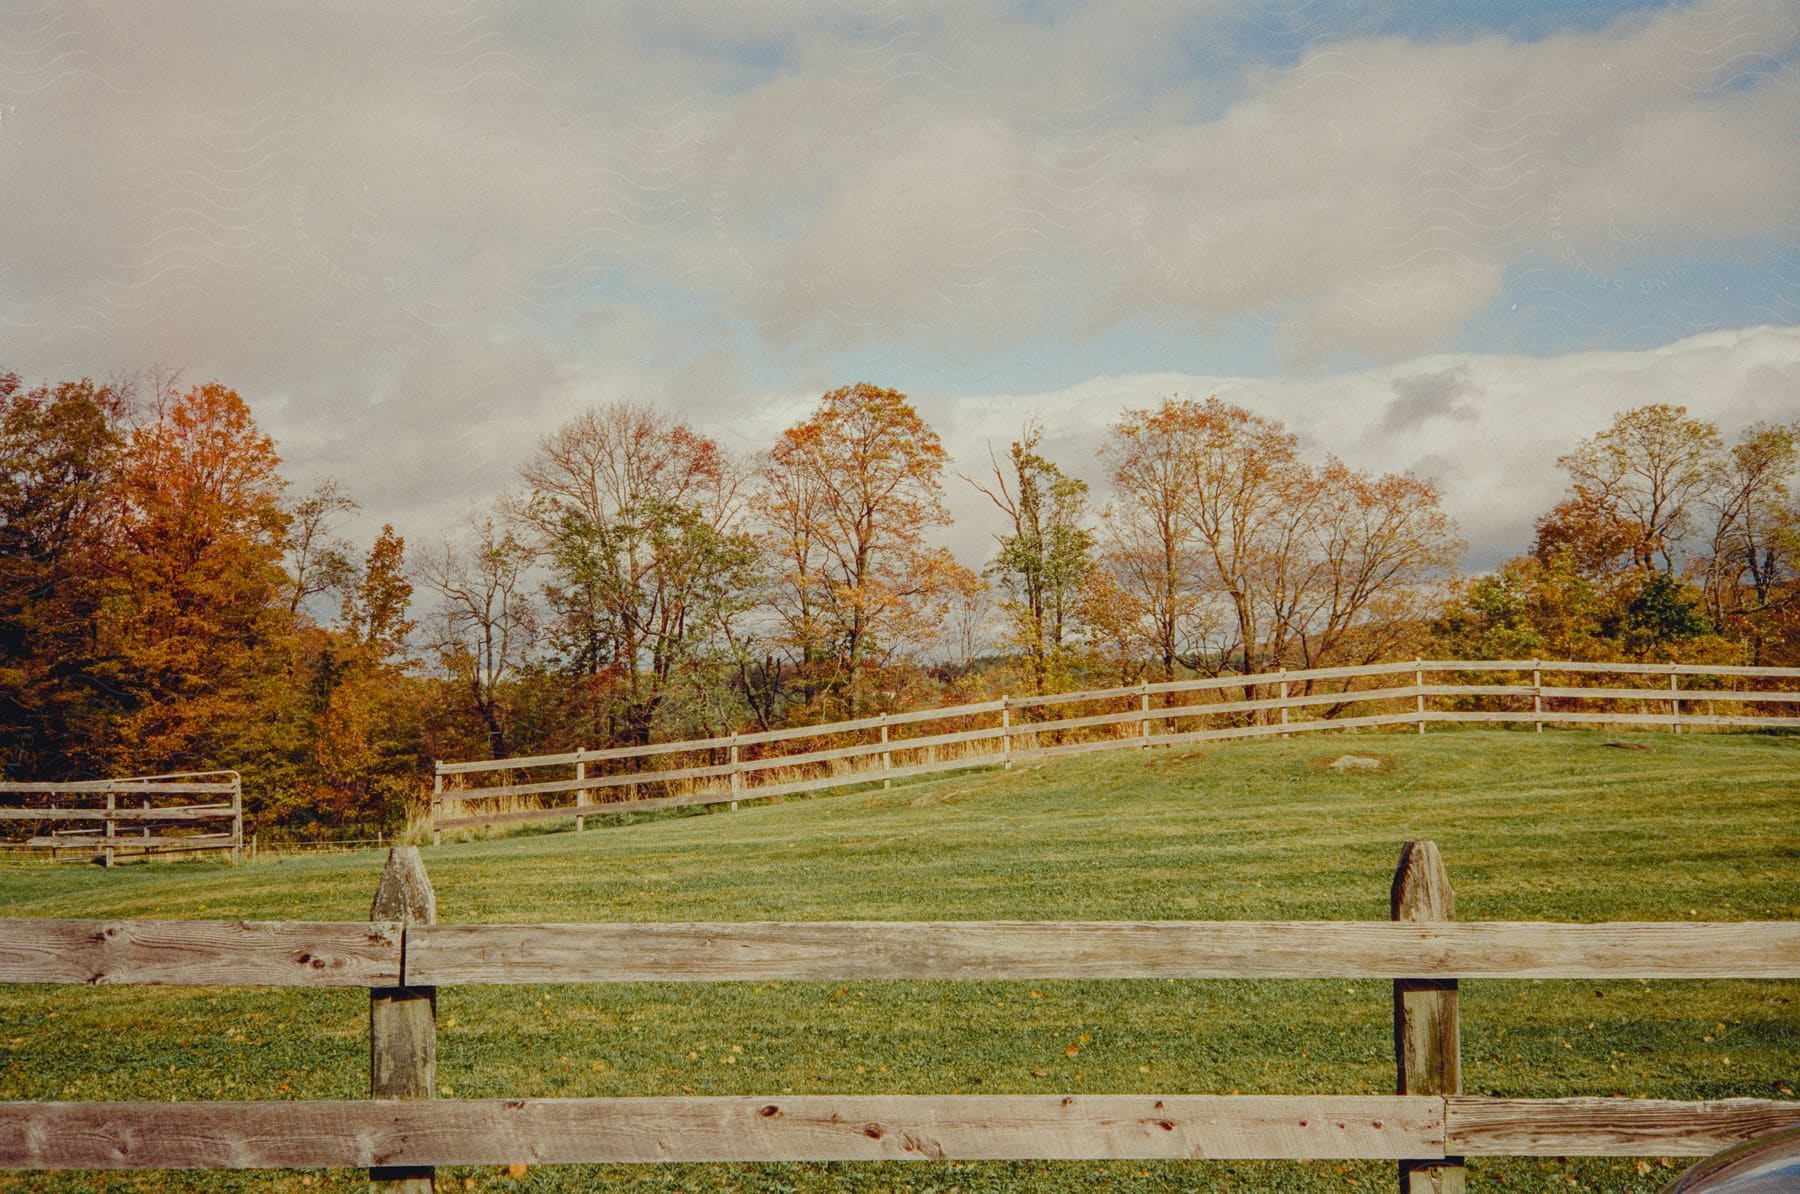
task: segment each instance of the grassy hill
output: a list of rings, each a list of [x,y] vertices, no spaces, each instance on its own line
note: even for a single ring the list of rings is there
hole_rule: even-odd
[[[425,852],[443,920],[928,919],[1386,919],[1388,882],[1401,841],[1429,836],[1443,847],[1463,919],[1769,919],[1800,917],[1800,739],[1741,735],[1630,736],[1647,750],[1616,749],[1602,734],[1471,732],[1299,738],[1202,750],[1114,754],[845,795],[589,830],[450,844]],[[440,998],[440,1086],[460,1097],[665,1094],[1013,1092],[1386,1093],[1393,1081],[1386,982],[789,983],[445,989]],[[366,996],[352,992],[27,988],[0,990],[0,1099],[357,1098],[366,1090]],[[1463,992],[1464,1085],[1475,1094],[1792,1097],[1800,1087],[1800,987],[1781,982],[1471,982]],[[477,1188],[708,1190],[1391,1190],[1388,1163],[1194,1163],[745,1166],[454,1171]],[[266,862],[234,871],[217,864],[0,869],[0,905],[8,916],[363,918],[383,856],[371,853]],[[1628,1160],[1475,1162],[1471,1190],[1654,1190],[1673,1170]],[[167,1175],[195,1189],[358,1188],[359,1173]],[[89,1188],[98,1175],[0,1177],[6,1189]],[[1323,765],[1346,752],[1381,754],[1381,771],[1341,774]],[[108,1178],[109,1189],[166,1189],[166,1177]]]

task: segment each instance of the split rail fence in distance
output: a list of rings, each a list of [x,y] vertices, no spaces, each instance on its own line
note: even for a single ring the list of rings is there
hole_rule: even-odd
[[[1621,923],[1455,922],[1448,878],[1435,844],[1413,841],[1401,852],[1389,922],[887,922],[436,925],[435,898],[416,848],[391,852],[367,923],[0,920],[0,982],[371,987],[371,1100],[273,1102],[0,1102],[0,1169],[79,1169],[365,1167],[385,1190],[429,1191],[434,1166],[457,1164],[999,1159],[1396,1159],[1402,1191],[1461,1191],[1465,1157],[1705,1154],[1800,1122],[1800,1101],[1472,1097],[1461,1094],[1457,979],[1800,978],[1800,922]],[[1055,979],[1394,978],[1396,1095],[788,1095],[434,1100],[438,985],[601,982]]]
[[[110,868],[117,857],[215,850],[229,851],[232,863],[239,861],[243,844],[242,778],[234,770],[157,776],[62,782],[0,781],[0,843],[15,849],[48,850],[53,858],[67,852],[98,859]]]
[[[578,830],[588,815],[723,803],[1078,753],[1345,729],[1460,723],[1625,726],[1671,731],[1731,728],[1800,729],[1800,668],[1514,660],[1510,661],[1417,661],[1193,679],[1099,690],[1028,696],[722,737],[504,759],[437,764],[431,811],[434,840],[446,831],[575,817]],[[919,733],[933,722],[950,724],[943,732]]]

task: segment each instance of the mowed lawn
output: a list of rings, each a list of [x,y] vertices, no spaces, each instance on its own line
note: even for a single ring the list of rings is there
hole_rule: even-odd
[[[850,794],[588,830],[447,844],[424,852],[444,922],[722,919],[1386,919],[1390,873],[1403,840],[1432,837],[1443,847],[1462,919],[1660,920],[1800,918],[1800,737],[1491,732],[1310,737],[1187,751],[1126,752]],[[799,983],[452,988],[439,993],[440,1093],[447,1097],[930,1092],[1388,1093],[1393,1084],[1388,982],[1195,982]],[[0,990],[0,1099],[318,1099],[365,1095],[367,995],[351,991],[13,987]],[[1508,982],[1475,980],[1462,986],[1465,1086],[1472,1094],[1794,1098],[1800,1087],[1800,982]],[[803,1190],[1392,1190],[1391,1163],[1166,1163],[738,1165],[445,1170],[460,1189]],[[373,853],[224,865],[0,867],[0,906],[8,916],[362,919],[384,855]],[[1686,1161],[1575,1159],[1471,1162],[1471,1190],[1655,1190]],[[361,1172],[0,1175],[0,1189],[360,1189]],[[1344,753],[1378,753],[1390,763],[1380,772],[1339,774],[1322,765]]]

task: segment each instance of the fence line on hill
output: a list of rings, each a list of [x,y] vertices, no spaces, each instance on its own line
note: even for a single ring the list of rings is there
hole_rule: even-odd
[[[49,850],[52,858],[69,851],[95,858],[110,868],[117,857],[208,851],[228,851],[234,865],[240,860],[243,844],[242,778],[237,771],[212,771],[64,782],[0,781],[0,826],[30,826],[24,841],[1,839],[18,848]],[[211,797],[197,803],[191,797]]]
[[[379,1190],[427,1192],[440,1165],[585,1162],[1233,1158],[1398,1160],[1401,1191],[1461,1189],[1465,1157],[1703,1154],[1800,1122],[1800,1105],[1788,1100],[1519,1099],[1461,1094],[1458,978],[1800,978],[1800,922],[1547,923],[1454,921],[1451,884],[1434,843],[1407,842],[1393,879],[1390,922],[1036,922],[437,925],[433,890],[416,848],[391,851],[367,923],[0,920],[0,982],[370,987],[370,1100],[255,1102],[0,1102],[0,1169],[85,1169],[366,1167]],[[437,986],[563,982],[1078,978],[1393,978],[1396,1095],[791,1095],[435,1100]]]
[[[1664,730],[1800,728],[1800,668],[1527,660],[1471,661],[1415,660],[1348,667],[1277,671],[1018,697],[729,736],[494,760],[436,763],[430,818],[434,842],[446,831],[574,818],[579,831],[588,816],[741,801],[958,770],[1089,752],[1347,729],[1463,723],[1632,726]],[[558,777],[456,788],[467,777],[518,778],[508,773],[542,774],[548,768]],[[897,732],[932,722],[956,723],[950,730],[907,737]],[[1785,688],[1721,687],[1773,680],[1789,682]],[[1530,682],[1468,682],[1469,675],[1502,680],[1509,674]],[[1618,686],[1618,677],[1648,678],[1654,685]],[[1463,683],[1427,683],[1434,673],[1465,678]],[[1613,679],[1609,686],[1569,683],[1590,676]],[[1101,706],[1098,712],[1064,709],[1042,718],[1056,706]],[[1706,687],[1682,687],[1682,677],[1711,679]],[[1340,717],[1351,706],[1372,707],[1372,712]],[[794,743],[811,749],[785,752]]]

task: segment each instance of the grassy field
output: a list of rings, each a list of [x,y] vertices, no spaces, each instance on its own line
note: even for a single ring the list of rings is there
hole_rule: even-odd
[[[443,920],[924,919],[1386,919],[1388,882],[1402,840],[1431,837],[1444,849],[1462,919],[1775,919],[1800,917],[1800,739],[1742,735],[1632,736],[1649,751],[1613,749],[1600,733],[1375,734],[1088,758],[847,795],[594,830],[447,844],[425,852]],[[449,1097],[932,1092],[1389,1093],[1393,1080],[1387,982],[794,983],[445,989],[439,1003],[441,1093]],[[0,992],[0,1099],[349,1098],[366,1093],[366,996],[356,992],[11,987]],[[1800,986],[1777,982],[1471,982],[1463,985],[1464,1084],[1472,1094],[1792,1098],[1800,1087]],[[457,1186],[480,1189],[697,1191],[1392,1190],[1390,1163],[776,1165],[448,1170]],[[0,868],[0,906],[8,916],[364,918],[383,855],[371,852],[256,864]],[[1655,1190],[1686,1162],[1570,1159],[1472,1162],[1471,1190]],[[360,1188],[360,1172],[304,1174],[0,1175],[0,1189]],[[1348,750],[1389,757],[1383,772],[1339,774],[1322,765]]]

